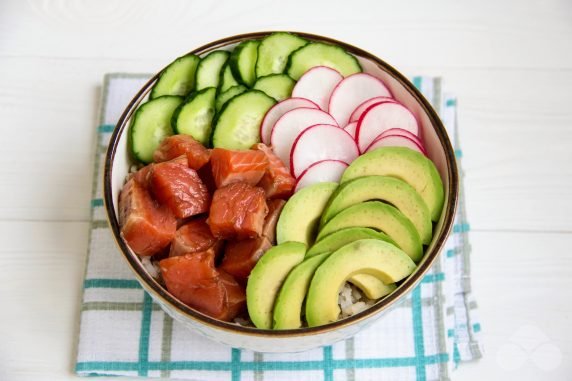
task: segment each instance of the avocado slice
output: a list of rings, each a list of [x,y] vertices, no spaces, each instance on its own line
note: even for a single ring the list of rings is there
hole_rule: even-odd
[[[368,274],[355,274],[348,279],[349,282],[353,284],[357,287],[365,294],[367,298],[375,300],[387,295],[394,291],[397,287],[394,283],[386,284],[375,276]]]
[[[266,329],[272,329],[272,317],[274,304],[279,291],[284,281],[292,269],[301,262],[303,261],[306,250],[306,245],[296,242],[287,242],[280,245],[272,247],[262,256],[253,269],[248,279],[246,290],[247,309],[251,320],[257,328]]]
[[[377,239],[366,239],[353,242],[341,248],[329,256],[316,271],[310,285],[306,301],[306,319],[310,327],[319,326],[336,321],[340,313],[340,309],[338,305],[338,293],[343,284],[352,274],[365,273],[375,276],[387,284],[398,282],[412,273],[416,267],[412,260],[403,251],[388,243]]]
[[[275,303],[273,316],[274,322],[273,329],[293,329],[300,328],[302,324],[301,320],[302,306],[315,271],[331,253],[327,252],[306,259],[291,270],[281,288]]]
[[[285,205],[280,215],[276,228],[278,244],[290,241],[300,242],[309,245],[313,243],[320,217],[328,200],[337,187],[338,183],[328,182],[323,182],[312,185],[302,189],[294,194]]]
[[[361,227],[350,227],[348,228],[342,229],[326,236],[318,241],[310,247],[306,254],[306,258],[325,252],[333,252],[345,245],[354,241],[361,239],[373,238],[382,240],[398,246],[390,237],[383,233],[369,228]]]
[[[354,205],[344,210],[331,219],[319,232],[317,239],[319,241],[326,236],[341,229],[351,227],[369,227],[382,231],[395,241],[399,247],[417,263],[422,257],[423,253],[422,244],[416,229],[411,222],[399,210],[392,206],[378,201],[369,201]]]
[[[415,189],[405,182],[397,178],[386,176],[363,176],[347,182],[338,187],[330,199],[322,215],[321,226],[322,226],[343,209],[361,202],[372,200],[382,200],[394,206],[402,212],[413,224],[417,230],[423,244],[429,244],[432,237],[432,228],[431,215],[427,206]]]
[[[382,147],[362,155],[352,162],[350,166],[346,169],[341,180],[342,184],[358,177],[373,175],[384,175],[398,178],[404,181],[413,187],[420,195],[425,202],[431,214],[431,219],[436,222],[440,217],[444,201],[444,193],[443,184],[439,174],[433,162],[422,154],[405,147]]]

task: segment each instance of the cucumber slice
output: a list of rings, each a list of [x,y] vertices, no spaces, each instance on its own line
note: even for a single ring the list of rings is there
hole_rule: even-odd
[[[286,74],[272,74],[257,79],[253,87],[253,89],[261,90],[273,98],[277,101],[280,101],[290,97],[292,93],[292,90],[296,82]]]
[[[218,87],[221,76],[222,69],[229,57],[230,53],[223,50],[218,50],[210,53],[201,60],[198,66],[196,74],[196,90],[198,91],[210,87]]]
[[[191,54],[178,58],[165,68],[159,77],[150,94],[150,100],[165,95],[177,95],[184,96],[191,92],[195,86],[195,73],[200,60],[200,58],[192,53]]]
[[[210,87],[195,93],[177,108],[173,114],[171,121],[173,129],[176,134],[183,134],[190,135],[196,140],[207,146],[211,134],[212,122],[214,114],[214,106],[216,91],[215,87]]]
[[[216,99],[215,106],[216,111],[219,112],[228,101],[234,97],[238,95],[243,93],[248,90],[245,86],[239,85],[232,87],[224,92],[218,95]]]
[[[321,43],[310,43],[294,51],[289,57],[285,72],[292,78],[297,80],[309,69],[316,66],[326,66],[336,70],[345,77],[363,71],[356,57],[347,52],[342,47]]]
[[[234,48],[229,61],[233,75],[239,82],[249,87],[253,85],[256,79],[255,69],[257,58],[257,51],[260,41],[256,40],[247,40],[242,42]]]
[[[262,120],[267,111],[276,103],[273,98],[258,90],[250,90],[231,99],[222,110],[216,124],[212,138],[213,146],[221,148],[243,150],[249,149],[255,144],[261,141],[259,131]]]
[[[177,96],[160,96],[145,103],[138,108],[134,114],[130,127],[129,134],[129,147],[134,157],[138,160],[144,163],[150,163],[153,159],[153,153],[164,138],[173,134],[170,122],[174,111],[182,102],[184,98]]]
[[[295,35],[285,32],[276,32],[266,37],[262,40],[258,49],[258,57],[256,65],[256,75],[258,78],[276,73],[283,73],[287,63],[289,55],[294,51],[307,44],[308,41]]]
[[[218,93],[222,93],[226,91],[235,86],[241,85],[239,83],[234,77],[228,61],[227,62],[224,66],[221,71],[221,77],[219,82]]]

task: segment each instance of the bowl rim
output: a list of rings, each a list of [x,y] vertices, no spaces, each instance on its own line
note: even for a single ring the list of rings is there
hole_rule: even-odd
[[[292,33],[312,41],[321,42],[340,46],[353,54],[372,61],[389,74],[405,88],[426,113],[444,150],[450,188],[444,199],[449,201],[442,213],[444,219],[442,229],[431,250],[427,252],[415,271],[391,294],[374,305],[355,315],[322,326],[283,330],[262,329],[242,326],[232,322],[224,322],[210,317],[189,307],[167,292],[144,268],[136,255],[132,253],[122,238],[118,220],[115,210],[111,183],[113,166],[119,139],[127,128],[129,120],[165,67],[151,78],[134,96],[121,115],[111,136],[106,153],[103,175],[104,187],[104,204],[109,225],[113,233],[114,240],[124,258],[139,282],[147,292],[151,293],[154,297],[183,315],[200,324],[206,325],[211,328],[247,336],[274,338],[288,338],[323,334],[356,324],[376,315],[389,308],[412,290],[421,280],[437,259],[453,227],[458,201],[459,177],[453,148],[444,126],[433,107],[405,76],[381,59],[365,50],[335,39],[319,35],[302,32],[282,31],[262,31],[239,34],[212,41],[185,54],[204,54],[219,48],[248,39],[259,39],[276,32]]]

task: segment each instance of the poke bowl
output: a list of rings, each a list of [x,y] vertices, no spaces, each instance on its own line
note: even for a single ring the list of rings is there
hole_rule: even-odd
[[[140,90],[125,109],[111,136],[104,167],[104,200],[109,223],[120,252],[143,288],[165,312],[189,329],[223,344],[260,352],[296,352],[330,344],[352,336],[381,317],[411,292],[437,259],[451,231],[457,206],[459,182],[453,149],[444,126],[430,104],[402,74],[376,56],[352,45],[322,36],[295,32],[259,32],[229,37],[206,44],[178,58],[152,77]]]

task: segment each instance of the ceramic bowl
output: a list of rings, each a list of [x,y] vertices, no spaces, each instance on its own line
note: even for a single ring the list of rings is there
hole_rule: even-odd
[[[383,316],[391,308],[406,297],[418,283],[436,260],[445,243],[453,224],[458,197],[459,180],[453,149],[443,124],[430,104],[401,73],[376,56],[352,45],[321,36],[294,32],[309,40],[340,45],[358,58],[364,71],[383,80],[396,99],[409,108],[418,119],[429,158],[435,163],[443,180],[446,196],[442,215],[435,228],[433,239],[416,271],[399,286],[396,291],[370,308],[349,318],[319,327],[277,331],[245,327],[213,319],[185,305],[171,295],[155,280],[146,271],[138,257],[129,248],[121,236],[118,220],[118,196],[132,163],[127,149],[128,129],[130,120],[138,106],[145,101],[159,74],[147,82],[135,96],[124,111],[112,135],[106,157],[104,175],[104,192],[106,209],[111,228],[122,255],[142,286],[166,312],[190,330],[227,345],[262,352],[296,352],[330,344],[349,337]],[[205,45],[190,52],[201,56],[217,49],[231,50],[236,44],[246,39],[261,39],[272,32],[258,32],[228,37]]]

